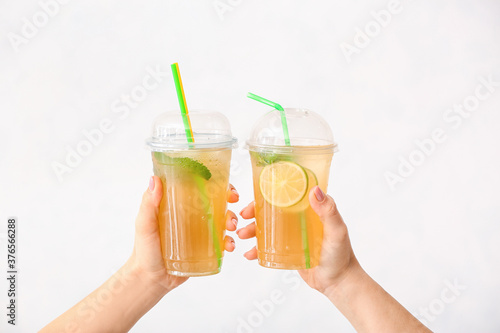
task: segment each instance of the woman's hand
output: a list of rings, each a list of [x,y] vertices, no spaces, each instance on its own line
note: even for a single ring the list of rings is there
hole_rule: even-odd
[[[329,288],[335,286],[354,268],[359,265],[354,255],[350,242],[346,226],[336,207],[334,200],[329,196],[324,194],[317,185],[309,194],[309,199],[311,206],[321,219],[324,227],[324,234],[320,262],[318,266],[310,269],[299,270],[299,273],[306,283],[313,288],[325,294]],[[256,231],[256,226],[254,221],[236,232],[241,239],[246,239],[255,237]],[[239,213],[245,219],[255,218],[255,203],[252,202]],[[252,260],[257,258],[257,251],[255,247],[243,255],[248,259]]]
[[[150,178],[149,188],[145,191],[140,208],[135,224],[135,240],[133,252],[127,264],[141,277],[149,283],[155,283],[162,287],[163,292],[167,293],[187,280],[187,277],[181,277],[168,274],[162,257],[158,221],[159,208],[163,193],[161,180],[156,175]],[[226,228],[230,231],[235,231],[237,227],[237,215],[228,209],[226,216]],[[234,203],[239,200],[239,195],[234,186],[230,185],[227,194],[227,202]],[[231,252],[235,250],[235,243],[232,237],[226,236],[224,242],[225,250]]]
[[[316,185],[309,194],[309,201],[312,208],[320,218],[323,224],[324,232],[321,255],[319,265],[310,269],[299,270],[299,274],[309,286],[325,294],[330,300],[345,316],[358,332],[431,332],[414,317],[366,273],[362,268],[354,255],[350,242],[347,228],[337,209],[335,202],[330,196],[326,195]],[[256,226],[254,222],[237,231],[238,236],[243,239],[254,237],[256,233]],[[255,204],[253,202],[242,210],[240,214],[244,219],[255,218]],[[245,253],[245,257],[250,260],[257,258],[257,251],[255,247]]]
[[[112,276],[98,288],[77,304],[54,320],[41,330],[41,332],[126,332],[167,293],[184,282],[188,278],[169,275],[165,267],[161,252],[158,222],[158,213],[163,191],[161,180],[155,176],[150,179],[149,187],[144,194],[135,225],[136,230],[134,248],[132,255],[126,263]],[[231,231],[237,230],[237,216],[232,212],[227,210],[226,219],[226,228]],[[230,184],[227,196],[228,202],[238,202],[239,196],[234,187]],[[226,235],[225,242],[225,249],[231,253],[235,248],[233,239]]]

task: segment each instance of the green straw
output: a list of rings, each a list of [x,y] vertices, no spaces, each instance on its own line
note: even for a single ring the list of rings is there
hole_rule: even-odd
[[[305,263],[306,269],[310,269],[310,254],[308,238],[307,224],[306,221],[305,211],[302,211],[298,214],[300,214],[301,229],[302,238],[302,242],[305,258]]]
[[[178,63],[173,63],[171,67],[176,88],[178,99],[184,125],[186,136],[189,143],[193,143],[194,141],[192,129],[187,107],[184,91],[180,74],[179,70]]]
[[[280,112],[283,131],[286,146],[291,146],[290,141],[287,122],[285,112],[283,108],[280,104],[276,103],[264,98],[249,92],[246,96],[267,105],[271,106]],[[300,214],[301,228],[302,242],[304,253],[306,270],[310,268],[310,253],[308,235],[306,219],[305,212],[301,210]]]
[[[217,258],[219,269],[221,264],[222,254],[221,246],[217,235],[217,229],[213,217],[213,212],[210,200],[205,187],[205,183],[202,178],[195,176],[195,180],[202,197],[203,205],[207,214],[207,218],[211,235],[213,240],[214,248]],[[179,104],[181,111],[183,122],[188,143],[194,143],[194,137],[190,120],[182,82],[179,70],[178,63],[173,63],[171,67],[176,88]]]
[[[279,111],[280,111],[281,119],[285,143],[285,145],[290,146],[290,141],[287,122],[285,112],[282,106],[277,103],[276,103],[264,98],[249,92],[246,96],[262,103],[270,106],[274,108]]]
[[[200,191],[202,204],[207,212],[207,219],[210,226],[209,231],[211,234],[214,246],[214,250],[216,254],[218,262],[218,267],[220,267],[222,255],[222,251],[217,234],[217,229],[214,222],[213,216],[213,212],[210,200],[209,195],[206,190],[205,186],[205,182],[203,178],[196,175],[195,174],[194,178]]]

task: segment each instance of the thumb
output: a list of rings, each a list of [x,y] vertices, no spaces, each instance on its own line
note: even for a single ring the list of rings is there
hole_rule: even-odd
[[[343,238],[347,232],[346,226],[342,218],[332,197],[324,193],[319,186],[315,186],[309,193],[309,197],[310,205],[319,217],[323,224],[325,236],[328,240],[336,241],[342,240],[337,238]]]
[[[159,208],[163,193],[161,179],[155,175],[150,178],[149,186],[143,195],[141,204],[138,215],[136,219],[136,235],[147,235],[152,233],[156,233],[158,229],[158,216]]]

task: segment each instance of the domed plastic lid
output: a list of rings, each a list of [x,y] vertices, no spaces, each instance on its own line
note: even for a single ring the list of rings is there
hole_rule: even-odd
[[[250,150],[276,149],[287,150],[295,148],[305,148],[312,149],[316,148],[321,150],[336,151],[336,145],[334,142],[333,135],[329,125],[321,116],[316,113],[306,109],[292,108],[284,108],[290,141],[290,146],[286,146],[281,116],[281,111],[274,110],[259,118],[254,126],[250,137],[246,143],[246,148]]]
[[[152,129],[152,136],[145,142],[152,151],[161,151],[210,148],[237,148],[237,139],[232,136],[229,122],[225,116],[218,112],[194,110],[189,112],[189,116],[194,139],[194,143],[189,143],[187,137],[182,115],[180,111],[164,113],[155,119]]]

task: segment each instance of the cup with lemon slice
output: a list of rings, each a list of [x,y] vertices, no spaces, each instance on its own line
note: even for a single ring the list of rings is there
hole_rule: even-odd
[[[323,234],[323,226],[317,215],[310,206],[308,197],[312,188],[319,185],[323,192],[327,190],[331,161],[336,147],[330,127],[317,113],[304,109],[285,108],[283,111],[275,110],[268,113],[257,121],[247,142],[246,146],[250,153],[252,163],[256,216],[256,229],[258,258],[259,264],[265,267],[283,269],[304,269],[311,268],[319,264]],[[282,124],[283,116],[286,116],[289,136],[289,141],[285,140]]]

